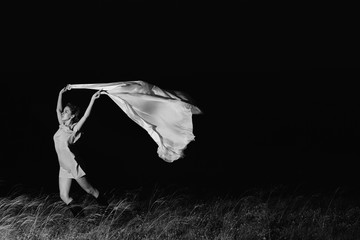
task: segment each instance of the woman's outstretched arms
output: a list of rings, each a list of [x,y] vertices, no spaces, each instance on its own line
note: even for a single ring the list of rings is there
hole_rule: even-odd
[[[87,108],[84,114],[77,124],[75,125],[73,130],[75,131],[79,131],[83,125],[90,114],[92,108],[94,103],[95,99],[99,98],[100,95],[102,90],[98,90],[95,94],[94,93]]]
[[[58,96],[56,112],[57,113],[57,117],[60,125],[61,123],[62,125],[61,114],[63,109],[62,102],[62,94],[66,91],[71,89],[70,85],[67,85],[67,86],[61,89]]]

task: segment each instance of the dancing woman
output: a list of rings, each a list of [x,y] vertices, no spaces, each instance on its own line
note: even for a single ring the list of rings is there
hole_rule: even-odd
[[[92,97],[88,106],[83,116],[79,120],[79,112],[77,107],[71,104],[67,104],[63,109],[62,102],[62,94],[71,89],[72,86],[68,85],[59,92],[56,111],[59,124],[59,130],[55,133],[54,138],[55,149],[57,154],[60,167],[59,176],[59,183],[60,197],[65,204],[68,205],[74,216],[81,214],[82,208],[74,204],[74,200],[69,195],[71,185],[73,178],[80,185],[82,189],[95,198],[100,206],[107,206],[108,204],[102,193],[97,189],[91,185],[87,179],[83,170],[76,160],[75,154],[71,151],[71,147],[81,136],[80,130],[89,116],[95,100],[101,95],[101,90],[97,91]]]

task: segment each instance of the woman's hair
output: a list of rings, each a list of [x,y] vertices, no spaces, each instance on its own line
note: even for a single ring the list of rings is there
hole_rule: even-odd
[[[80,108],[78,106],[74,105],[73,104],[69,102],[69,103],[66,104],[66,107],[67,105],[70,109],[72,115],[73,113],[74,117],[72,120],[73,123],[75,123],[79,121],[80,119]]]

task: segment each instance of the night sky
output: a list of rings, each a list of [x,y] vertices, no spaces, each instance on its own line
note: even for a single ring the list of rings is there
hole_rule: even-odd
[[[350,187],[358,186],[357,171],[359,136],[360,132],[357,90],[352,86],[329,81],[342,78],[351,78],[355,72],[348,69],[307,69],[296,71],[273,71],[203,72],[199,71],[155,72],[137,71],[131,72],[91,70],[77,73],[58,72],[9,72],[1,75],[6,84],[6,92],[1,111],[3,131],[1,178],[24,184],[44,187],[50,190],[57,190],[58,164],[52,136],[59,129],[55,110],[59,90],[67,84],[84,83],[99,83],[136,80],[142,80],[164,89],[182,91],[190,96],[194,104],[204,112],[200,115],[193,115],[195,141],[191,142],[185,151],[185,157],[169,164],[157,156],[157,145],[140,126],[127,117],[117,105],[105,95],[96,100],[91,114],[83,128],[84,134],[76,146],[82,155],[84,169],[93,182],[105,189],[129,189],[138,187],[151,188],[155,185],[179,188],[186,187],[199,191],[208,189],[231,192],[238,192],[249,187],[282,184],[306,184],[322,188],[339,185]],[[72,90],[64,94],[64,103],[70,101],[85,110],[94,90]]]
[[[20,7],[10,1],[6,7],[15,9],[14,14],[2,31],[5,38],[1,76],[2,90],[1,122],[2,132],[0,180],[4,179],[7,184],[21,183],[57,191],[58,163],[52,136],[59,129],[55,110],[59,90],[68,84],[83,83],[99,83],[140,80],[153,84],[163,89],[181,91],[189,95],[204,114],[193,116],[195,140],[188,145],[184,158],[170,164],[157,157],[157,146],[144,130],[125,115],[117,105],[105,95],[95,102],[92,112],[83,129],[84,133],[77,145],[84,161],[83,166],[92,182],[104,189],[127,189],[139,187],[150,188],[156,184],[177,188],[188,187],[200,192],[209,189],[216,191],[239,192],[250,187],[280,184],[304,184],[308,187],[317,186],[323,188],[340,184],[355,189],[359,186],[358,173],[360,122],[358,88],[353,85],[360,76],[355,68],[354,53],[351,48],[351,15],[346,6],[342,25],[338,18],[326,25],[319,13],[307,30],[313,33],[314,44],[310,46],[297,27],[297,22],[303,20],[303,11],[297,21],[291,21],[296,15],[297,7],[284,11],[274,2],[240,1],[236,7],[208,3],[175,1],[115,1],[107,0],[80,6],[81,11],[74,10],[79,6],[60,5],[56,3],[29,2]],[[64,94],[64,102],[70,101],[85,110],[94,90],[73,90]],[[44,6],[51,10],[44,11]]]

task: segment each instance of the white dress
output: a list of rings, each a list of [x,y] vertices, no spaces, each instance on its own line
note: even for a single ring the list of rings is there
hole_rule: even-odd
[[[75,159],[74,153],[70,150],[69,146],[75,143],[80,137],[81,133],[73,130],[75,124],[69,127],[61,124],[58,130],[54,135],[53,140],[54,138],[55,149],[57,154],[60,167],[59,177],[64,178],[70,178],[77,179],[85,175],[85,173]]]

